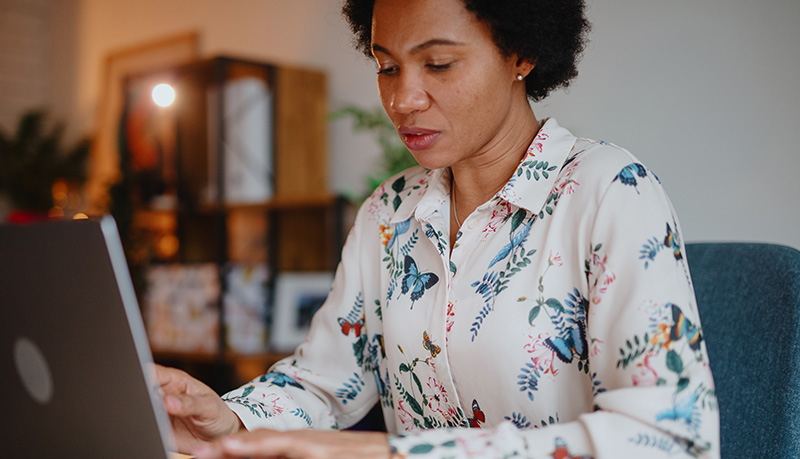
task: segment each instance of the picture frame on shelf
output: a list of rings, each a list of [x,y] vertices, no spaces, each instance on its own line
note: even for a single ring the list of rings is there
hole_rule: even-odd
[[[289,272],[278,274],[275,284],[275,298],[272,316],[272,321],[270,341],[270,349],[277,352],[292,351],[304,341],[308,333],[313,315],[325,301],[330,291],[334,276],[332,272]]]
[[[230,263],[225,270],[225,274],[227,289],[224,293],[223,300],[227,342],[225,348],[234,353],[247,355],[265,352],[268,335],[266,315],[268,267],[263,263]]]
[[[221,292],[218,268],[214,263],[174,264],[153,264],[146,269],[147,291],[144,297],[144,319],[151,348],[155,352],[169,352],[202,355],[214,355],[218,350],[219,311],[217,306]]]
[[[274,193],[273,178],[273,135],[272,131],[273,93],[272,81],[254,76],[245,76],[225,81],[221,89],[223,104],[222,110],[219,110],[220,97],[219,88],[210,88],[207,95],[211,100],[209,104],[209,145],[221,144],[217,148],[209,148],[209,178],[218,175],[217,167],[220,162],[216,155],[223,150],[224,175],[223,179],[224,203],[228,205],[242,205],[263,203],[269,200]],[[224,118],[224,130],[219,133],[215,132],[218,122],[215,115],[220,111]],[[219,194],[215,184],[212,180],[206,194],[213,202],[213,197]]]

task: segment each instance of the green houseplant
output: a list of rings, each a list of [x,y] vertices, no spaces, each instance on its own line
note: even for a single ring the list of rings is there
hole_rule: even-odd
[[[353,127],[356,132],[371,132],[382,149],[381,165],[379,170],[365,178],[367,189],[367,196],[388,178],[410,167],[418,164],[398,136],[395,128],[385,113],[382,107],[367,109],[349,105],[331,113],[331,119],[339,119],[349,117],[353,119]],[[364,198],[354,200],[360,201]]]
[[[64,123],[48,123],[48,116],[45,110],[36,109],[24,113],[20,119],[15,132],[11,133],[0,129],[0,194],[4,194],[10,202],[12,209],[33,214],[45,214],[53,206],[52,187],[55,182],[60,179],[80,185],[86,180],[87,170],[86,165],[90,149],[90,141],[84,138],[68,148],[63,146]]]

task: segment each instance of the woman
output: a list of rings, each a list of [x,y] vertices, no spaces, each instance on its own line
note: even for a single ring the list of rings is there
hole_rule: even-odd
[[[528,104],[572,80],[587,26],[582,1],[482,2],[471,0],[376,0],[348,0],[344,8],[361,48],[377,61],[379,91],[384,108],[419,165],[383,183],[361,209],[345,247],[332,292],[314,320],[308,340],[264,376],[224,396],[224,403],[202,384],[175,370],[159,369],[166,402],[181,448],[196,449],[201,457],[380,457],[416,455],[428,457],[633,457],[718,457],[718,419],[714,389],[676,218],[656,176],[623,149],[606,143],[576,138],[553,120],[538,121]],[[390,434],[336,432],[356,422],[379,402]]]

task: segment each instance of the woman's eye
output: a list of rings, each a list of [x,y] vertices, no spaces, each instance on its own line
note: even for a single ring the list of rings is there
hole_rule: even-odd
[[[427,64],[427,66],[430,70],[439,72],[447,70],[452,67],[452,63],[447,63],[445,64]]]
[[[379,68],[377,72],[378,75],[392,75],[396,73],[397,72],[397,68],[392,66],[388,66],[388,67]]]

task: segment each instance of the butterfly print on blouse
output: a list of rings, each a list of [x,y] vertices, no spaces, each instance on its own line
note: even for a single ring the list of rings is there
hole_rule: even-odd
[[[347,318],[339,318],[338,322],[341,328],[341,332],[345,335],[349,335],[352,331],[356,337],[360,337],[365,320],[362,314],[361,318],[355,321],[348,320]]]
[[[304,387],[292,378],[282,373],[275,372],[271,372],[260,377],[260,382],[269,382],[274,385],[281,387],[284,387],[288,385],[301,389]]]
[[[435,285],[439,279],[437,275],[431,272],[421,272],[418,267],[415,261],[410,255],[406,255],[404,259],[404,274],[401,285],[401,293],[406,294],[410,292],[410,297],[412,301],[411,308],[413,309],[414,302],[420,299],[426,291]]]
[[[571,454],[565,441],[560,437],[555,437],[555,449],[551,455],[552,459],[592,459],[592,456],[576,456]]]
[[[586,339],[585,324],[579,321],[576,326],[568,327],[562,335],[557,337],[550,337],[544,340],[544,345],[553,352],[558,359],[566,363],[571,363],[574,357],[578,357],[581,361],[588,359],[588,347]]]
[[[644,178],[648,175],[646,168],[641,163],[632,163],[621,170],[612,181],[612,183],[618,181],[625,185],[632,186],[639,195],[637,177]]]
[[[481,424],[485,423],[485,414],[481,409],[476,399],[473,399],[472,404],[472,416],[467,419],[468,423],[471,428],[482,428]]]
[[[427,331],[423,331],[423,344],[424,348],[430,352],[433,359],[442,351],[440,347],[432,343]]]

